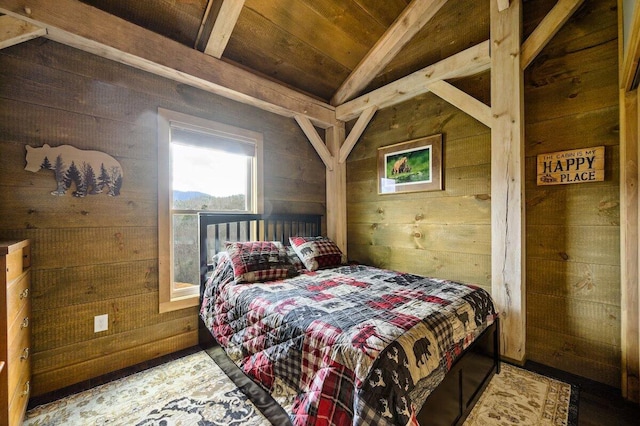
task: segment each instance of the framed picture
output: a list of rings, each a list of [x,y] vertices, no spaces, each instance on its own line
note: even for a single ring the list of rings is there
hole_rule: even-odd
[[[442,134],[430,136],[379,148],[378,153],[378,194],[385,194],[407,192],[443,190],[442,169]]]

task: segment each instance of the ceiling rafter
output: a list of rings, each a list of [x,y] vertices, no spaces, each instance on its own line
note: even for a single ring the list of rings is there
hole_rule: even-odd
[[[558,0],[557,4],[550,11],[543,19],[522,45],[521,52],[521,66],[523,70],[527,68],[540,52],[560,29],[580,6],[585,0]]]
[[[365,110],[374,105],[379,109],[394,105],[422,94],[429,92],[429,84],[436,81],[473,75],[489,69],[491,65],[491,59],[489,53],[489,40],[487,40],[420,70],[389,84],[336,107],[336,119],[344,121],[348,121],[358,116]]]
[[[338,89],[331,100],[331,105],[339,105],[352,97],[365,88],[367,84],[373,80],[396,55],[413,37],[437,12],[448,0],[413,0],[404,10],[373,47],[365,56]]]
[[[0,49],[6,48],[26,41],[35,38],[46,35],[46,29],[38,26],[33,25],[23,20],[8,15],[0,16]]]
[[[213,28],[210,35],[204,51],[205,53],[214,57],[220,59],[226,47],[244,4],[245,0],[222,0],[222,2],[216,2],[216,9],[212,15],[214,22]]]

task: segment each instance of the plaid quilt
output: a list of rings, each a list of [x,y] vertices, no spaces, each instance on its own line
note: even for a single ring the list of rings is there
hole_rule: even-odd
[[[489,294],[481,288],[452,282],[358,265],[352,265],[303,273],[295,278],[264,283],[239,284],[234,281],[232,264],[224,259],[219,262],[204,291],[201,315],[205,323],[233,361],[249,376],[269,391],[276,399],[289,396],[293,401],[288,412],[294,425],[346,425],[350,424],[393,425],[417,424],[416,415],[427,396],[438,384],[460,354],[497,316]]]

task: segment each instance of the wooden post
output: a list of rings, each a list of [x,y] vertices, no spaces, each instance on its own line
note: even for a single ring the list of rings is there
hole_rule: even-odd
[[[639,398],[640,355],[639,350],[639,342],[638,287],[639,283],[638,256],[638,162],[640,161],[638,149],[638,100],[637,91],[629,92],[621,90],[620,103],[620,155],[621,177],[620,194],[621,208],[620,212],[621,288],[621,344],[622,394],[625,398],[637,402]]]
[[[526,294],[525,271],[524,206],[524,137],[523,74],[520,64],[520,54],[522,27],[522,0],[512,0],[509,7],[500,12],[497,1],[490,1],[491,60],[492,64],[491,81],[492,114],[494,121],[492,128],[491,159],[492,292],[501,316],[501,352],[504,357],[519,363],[525,361],[526,319],[525,298]]]
[[[345,141],[345,128],[344,123],[338,123],[326,129],[326,145],[332,156],[331,160],[333,164],[332,168],[327,167],[326,174],[326,184],[327,216],[326,220],[327,226],[327,236],[333,240],[342,251],[345,256],[347,255],[347,220],[346,197],[346,162],[339,162],[341,144]]]
[[[621,290],[621,392],[623,397],[636,403],[640,402],[640,248],[638,240],[640,233],[640,198],[638,192],[638,165],[640,161],[639,137],[640,123],[640,97],[637,89],[630,91],[635,74],[635,66],[640,56],[640,43],[637,38],[640,33],[640,9],[637,4],[632,11],[624,8],[632,3],[618,0],[618,54],[620,69],[619,79],[620,83],[619,105],[620,109],[620,234]],[[627,40],[624,44],[625,30],[622,25],[626,22],[631,24],[627,31]],[[632,17],[625,20],[625,15]]]

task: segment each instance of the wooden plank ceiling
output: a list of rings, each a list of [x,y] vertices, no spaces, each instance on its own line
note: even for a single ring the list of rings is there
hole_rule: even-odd
[[[81,0],[85,3],[192,48],[196,49],[334,105],[340,104],[361,94],[378,88],[489,39],[489,0],[468,2],[464,0],[384,0],[268,0]]]

